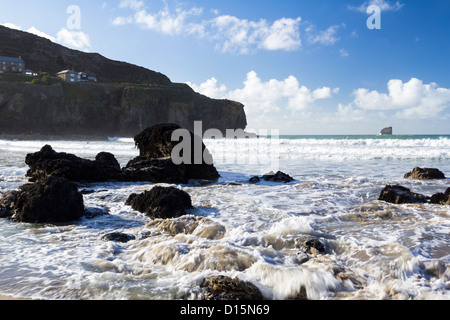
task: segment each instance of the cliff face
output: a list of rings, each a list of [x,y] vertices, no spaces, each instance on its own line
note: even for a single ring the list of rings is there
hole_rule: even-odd
[[[203,121],[203,130],[217,128],[223,132],[227,129],[245,129],[247,123],[243,105],[234,101],[210,99],[193,91],[189,86],[180,84],[168,86],[139,86],[93,83],[80,83],[76,84],[62,83],[51,85],[5,82],[0,82],[0,134],[30,134],[28,133],[64,136],[72,135],[99,136],[116,136],[133,137],[147,127],[162,123],[175,123],[189,130],[194,131],[194,121]]]
[[[42,71],[54,75],[58,72],[68,68],[96,75],[99,83],[60,83],[49,85],[26,83],[27,79],[23,79],[19,82],[7,81],[0,76],[0,134],[22,134],[37,133],[63,136],[72,135],[97,136],[134,136],[149,126],[162,123],[174,123],[193,131],[194,121],[203,121],[203,129],[217,128],[223,132],[227,129],[245,129],[247,123],[243,105],[232,101],[211,99],[195,92],[187,85],[173,83],[163,74],[127,63],[110,60],[95,53],[86,53],[69,49],[38,36],[0,26],[0,56],[22,57],[26,64],[26,68],[37,72]]]

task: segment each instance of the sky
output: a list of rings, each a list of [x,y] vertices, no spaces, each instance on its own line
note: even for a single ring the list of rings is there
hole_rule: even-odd
[[[235,1],[199,0],[195,1],[173,0],[122,0],[108,1],[0,0],[0,24],[39,35],[71,48],[87,52],[96,52],[108,58],[128,62],[165,74],[174,82],[189,84],[194,90],[212,98],[236,100],[245,105],[249,131],[278,130],[282,135],[377,134],[385,127],[394,126],[394,134],[450,134],[450,0],[291,0],[277,1],[255,0]]]

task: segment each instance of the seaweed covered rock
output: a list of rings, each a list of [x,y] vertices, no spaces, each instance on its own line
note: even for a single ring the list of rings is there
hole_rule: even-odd
[[[384,201],[395,204],[405,204],[420,203],[424,203],[428,202],[429,198],[423,195],[419,194],[413,192],[409,189],[399,185],[393,186],[388,185],[382,190],[378,200]]]
[[[51,223],[66,222],[80,219],[85,211],[82,194],[78,190],[77,185],[63,178],[50,176],[42,179],[35,183],[26,184],[20,187],[19,190],[2,196],[3,209],[10,212],[9,218],[17,222],[36,223]]]
[[[447,179],[446,178],[443,172],[442,173],[439,169],[433,168],[425,168],[415,167],[411,172],[407,173],[404,177],[408,179],[423,180],[443,179]]]
[[[185,211],[193,208],[190,196],[182,190],[172,187],[164,187],[156,186],[149,191],[139,194],[131,194],[125,204],[130,206],[135,210],[145,214],[153,218],[161,218],[163,219],[180,217],[188,213]]]
[[[202,282],[201,287],[205,290],[203,296],[205,300],[227,300],[254,301],[263,300],[264,298],[260,290],[256,286],[249,282],[243,281],[236,278],[232,278],[225,276],[214,276],[210,277],[206,277]]]

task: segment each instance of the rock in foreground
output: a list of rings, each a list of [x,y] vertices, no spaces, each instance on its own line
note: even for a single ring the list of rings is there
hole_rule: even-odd
[[[415,167],[411,172],[407,173],[404,177],[409,179],[422,180],[445,179],[446,179],[445,175],[439,169],[433,168],[425,168]]]
[[[160,124],[148,128],[135,137],[135,141],[140,153],[139,159],[143,160],[166,159],[170,159],[175,163],[183,167],[184,178],[188,180],[216,180],[220,177],[216,169],[213,164],[213,160],[212,156],[204,144],[201,138],[189,131],[184,129],[187,137],[191,141],[184,141],[182,138],[172,142],[173,133],[178,130],[183,130],[179,125],[173,124]],[[137,164],[130,163],[127,167],[138,171],[139,167]],[[172,157],[175,152],[177,157],[183,160],[181,164]],[[179,144],[186,147],[174,152],[174,150]]]
[[[205,278],[202,284],[201,283],[201,288],[205,288],[204,300],[229,300],[252,301],[256,301],[263,300],[264,298],[260,290],[254,285],[252,283],[243,281],[235,278],[231,278],[226,276],[214,276]]]
[[[27,174],[31,181],[36,181],[51,176],[63,178],[73,182],[101,182],[115,180],[124,180],[123,174],[117,161],[112,154],[105,152],[98,154],[95,161],[80,158],[72,154],[62,153],[55,152],[50,145],[45,145],[40,151],[26,156],[25,162],[30,168]]]
[[[395,204],[405,204],[420,203],[424,203],[428,202],[429,198],[423,195],[419,194],[413,192],[409,189],[399,185],[393,186],[388,185],[382,190],[378,200],[384,201]]]
[[[126,202],[126,204],[131,206],[134,210],[144,213],[149,217],[165,219],[170,218],[176,218],[187,214],[186,210],[193,208],[190,196],[184,191],[171,187],[162,187],[156,186],[149,191],[139,194],[131,194]]]
[[[47,177],[35,183],[23,185],[16,191],[3,195],[0,201],[5,207],[2,209],[9,211],[11,220],[28,223],[51,223],[66,222],[80,219],[85,211],[83,197],[75,184],[70,182],[65,179],[56,177]]]

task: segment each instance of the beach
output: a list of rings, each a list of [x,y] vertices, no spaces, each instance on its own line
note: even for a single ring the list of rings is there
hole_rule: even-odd
[[[205,140],[205,144],[213,156],[215,165],[221,176],[217,182],[201,183],[197,181],[171,185],[190,194],[193,207],[187,215],[201,222],[189,231],[176,232],[126,205],[126,201],[132,193],[141,193],[155,187],[154,183],[115,182],[85,183],[79,185],[86,208],[101,208],[109,213],[64,224],[29,224],[0,219],[0,300],[11,300],[5,293],[30,299],[51,300],[159,300],[200,299],[203,293],[201,285],[206,277],[222,275],[252,283],[267,300],[285,300],[303,297],[313,300],[449,300],[450,253],[449,248],[450,218],[448,206],[427,203],[398,205],[377,200],[385,185],[402,185],[418,193],[430,196],[450,187],[448,179],[423,181],[404,178],[405,174],[416,167],[438,168],[450,177],[450,136],[288,136],[273,141],[269,139]],[[111,138],[94,141],[0,139],[0,193],[16,189],[28,182],[25,157],[49,143],[55,151],[71,153],[86,159],[94,159],[97,153],[104,151],[113,153],[122,167],[139,154],[132,138]],[[250,178],[279,170],[295,179],[289,182],[265,181],[250,183]],[[123,243],[105,240],[101,238],[112,231],[133,235],[133,240]],[[304,246],[313,241],[320,244],[313,249]]]

